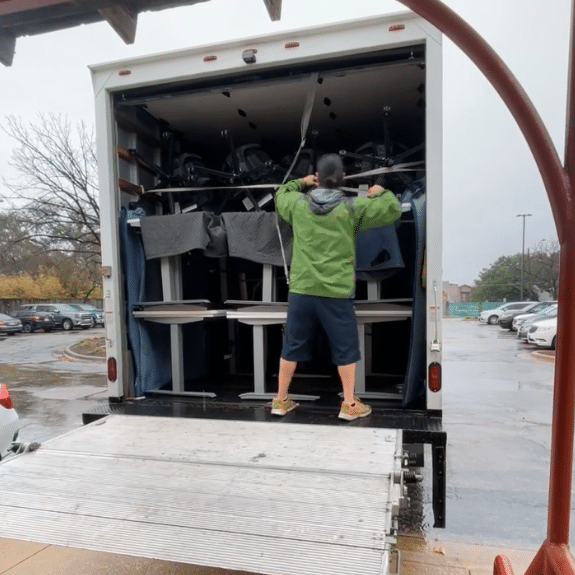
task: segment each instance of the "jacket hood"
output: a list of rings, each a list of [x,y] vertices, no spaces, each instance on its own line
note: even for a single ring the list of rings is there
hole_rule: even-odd
[[[311,209],[314,213],[322,215],[328,213],[338,205],[343,202],[346,197],[344,193],[337,189],[316,188],[316,189],[306,195],[305,197],[309,204]]]

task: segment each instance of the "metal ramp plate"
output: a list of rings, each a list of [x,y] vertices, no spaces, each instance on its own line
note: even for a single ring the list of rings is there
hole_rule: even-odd
[[[381,574],[391,525],[391,498],[397,487],[393,483],[392,472],[399,464],[396,445],[399,432],[389,429],[358,427],[354,425],[324,426],[275,422],[252,422],[112,415],[44,444],[39,451],[18,456],[1,463],[0,536],[60,545],[274,575]]]

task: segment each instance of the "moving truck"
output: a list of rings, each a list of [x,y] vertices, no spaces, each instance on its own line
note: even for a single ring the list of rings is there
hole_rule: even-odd
[[[84,416],[85,427],[0,465],[4,489],[14,474],[27,475],[25,490],[16,485],[3,502],[1,535],[260,573],[384,573],[397,569],[394,545],[399,512],[405,504],[407,483],[422,477],[416,470],[429,462],[435,526],[445,526],[445,433],[442,428],[441,375],[442,60],[440,32],[410,12],[290,31],[92,66],[99,171],[104,302],[109,403]],[[322,153],[340,153],[346,168],[345,192],[351,197],[366,195],[368,186],[378,183],[395,193],[402,203],[402,217],[396,224],[357,234],[355,303],[362,358],[357,367],[357,394],[374,408],[370,417],[346,424],[338,420],[341,385],[329,357],[326,334],[318,332],[315,359],[300,364],[290,391],[302,405],[282,419],[271,416],[269,403],[277,387],[277,370],[287,309],[291,229],[274,214],[274,192],[281,183],[311,173]]]

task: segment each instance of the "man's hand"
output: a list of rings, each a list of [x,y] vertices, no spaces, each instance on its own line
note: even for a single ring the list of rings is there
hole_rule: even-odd
[[[316,175],[312,174],[311,174],[301,179],[307,187],[308,186],[317,186],[318,184],[318,180]]]
[[[367,193],[368,198],[373,198],[385,189],[382,186],[378,185],[374,185],[368,189],[368,195]]]

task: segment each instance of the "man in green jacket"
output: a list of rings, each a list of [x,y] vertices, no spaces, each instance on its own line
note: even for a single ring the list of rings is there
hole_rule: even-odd
[[[356,362],[360,359],[357,328],[353,301],[355,289],[355,238],[358,232],[391,224],[401,216],[401,206],[394,194],[377,185],[369,189],[367,198],[350,199],[339,189],[343,184],[344,173],[342,161],[338,155],[330,154],[319,159],[317,174],[291,181],[277,189],[275,200],[276,212],[292,226],[294,238],[290,277],[289,304],[284,343],[280,360],[278,393],[272,402],[272,414],[284,415],[298,406],[287,394],[298,362],[311,359],[313,337],[317,325],[321,325],[328,336],[333,362],[337,367],[344,391],[339,419],[352,420],[369,415],[372,409],[354,396]],[[314,187],[312,191],[306,194],[301,192],[307,187]]]

